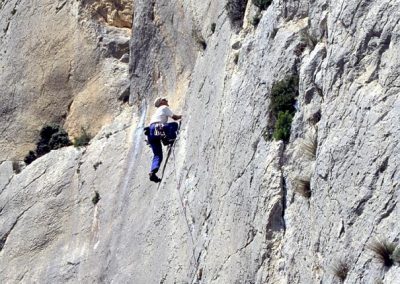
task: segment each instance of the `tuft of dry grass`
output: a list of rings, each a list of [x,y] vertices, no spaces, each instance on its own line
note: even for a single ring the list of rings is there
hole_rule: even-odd
[[[310,159],[315,159],[316,155],[317,147],[317,137],[314,131],[313,133],[306,134],[306,137],[300,141],[299,146],[300,149],[304,155]]]
[[[13,172],[16,174],[19,174],[21,171],[21,165],[19,161],[15,160],[13,160],[12,163]]]
[[[297,178],[294,180],[294,184],[295,188],[294,187],[295,192],[308,199],[311,197],[311,193],[310,180],[309,178]]]
[[[341,282],[344,282],[348,274],[349,270],[349,265],[344,260],[340,259],[341,260],[337,260],[332,266],[332,269],[334,276],[338,278]]]
[[[392,266],[394,262],[392,256],[396,248],[396,244],[386,241],[388,240],[374,240],[369,246],[368,244],[368,249],[369,249],[374,253],[376,258],[385,266],[387,267],[391,267]]]

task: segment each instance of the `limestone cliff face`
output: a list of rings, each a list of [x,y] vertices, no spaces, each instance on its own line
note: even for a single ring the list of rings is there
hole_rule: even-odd
[[[89,1],[40,1],[36,3],[23,0],[1,1],[0,20],[1,55],[0,60],[0,88],[2,92],[0,99],[0,130],[1,136],[0,141],[1,149],[0,160],[11,159],[22,160],[27,153],[34,148],[40,130],[46,123],[57,123],[65,126],[71,136],[78,136],[83,128],[94,135],[120,111],[120,103],[118,98],[128,86],[127,68],[129,48],[130,28],[128,24],[132,18],[132,4],[128,1],[118,1],[118,10],[112,1],[102,1],[96,5]]]
[[[104,105],[98,97],[90,97],[90,90],[99,86],[90,74],[96,70],[120,64],[101,53],[93,64],[75,59],[74,70],[82,70],[82,92],[75,96],[65,121],[66,127],[73,130],[83,123],[82,116],[97,122],[102,128],[86,148],[67,147],[50,153],[38,159],[17,174],[11,161],[0,162],[0,282],[143,283],[341,283],[333,268],[342,262],[348,266],[345,283],[396,283],[400,277],[400,266],[384,267],[368,247],[377,239],[399,244],[399,148],[400,127],[399,74],[399,1],[275,1],[262,12],[249,0],[243,15],[243,23],[238,27],[224,1],[177,1],[138,0],[133,2],[133,15],[129,70],[130,106],[105,113],[96,104]],[[180,136],[171,153],[160,185],[149,182],[147,175],[152,154],[145,143],[142,129],[153,112],[152,101],[158,95],[168,96],[175,111],[183,114]],[[299,91],[288,143],[268,139],[272,86],[289,75],[299,75]],[[93,25],[115,31],[111,23],[124,27],[127,13],[114,2],[84,1],[75,11],[88,22],[75,21],[70,30]],[[9,121],[8,133],[28,117],[25,109],[5,95],[1,120]],[[32,87],[48,89],[53,86],[62,94],[62,83],[30,82]],[[107,78],[111,88],[123,88],[122,72]],[[76,44],[89,52],[91,41],[81,39],[84,34],[76,32]],[[19,56],[17,52],[0,57],[2,68]],[[19,76],[9,71],[1,74],[2,86]],[[26,6],[24,10],[26,22],[32,20]],[[16,148],[1,146],[12,156]],[[19,24],[25,35],[33,31]],[[2,39],[1,48],[12,42]],[[74,47],[75,56],[85,56]],[[30,65],[20,55],[20,64]],[[31,108],[32,113],[41,118],[40,112]],[[45,115],[60,115],[48,109]],[[10,1],[0,9],[5,13]]]

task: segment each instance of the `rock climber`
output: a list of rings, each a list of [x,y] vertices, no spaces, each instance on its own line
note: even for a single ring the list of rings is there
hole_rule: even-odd
[[[156,175],[160,167],[163,158],[162,143],[167,146],[168,145],[172,145],[175,140],[177,136],[178,124],[177,122],[172,122],[168,123],[168,118],[170,117],[174,120],[178,120],[182,118],[182,115],[177,115],[172,112],[169,107],[168,100],[164,97],[159,97],[154,101],[154,105],[157,109],[153,116],[152,116],[148,130],[148,141],[152,150],[154,155],[151,166],[151,170],[149,174],[150,181],[158,183],[162,180]]]

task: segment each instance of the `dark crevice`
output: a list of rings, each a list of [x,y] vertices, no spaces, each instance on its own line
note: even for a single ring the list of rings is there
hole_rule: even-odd
[[[128,85],[118,98],[118,101],[121,101],[123,103],[127,103],[129,102],[130,92],[130,86]]]
[[[0,194],[4,191],[11,182],[14,176],[12,176],[0,191]],[[1,214],[1,209],[0,212]]]
[[[16,2],[12,10],[11,11],[11,15],[8,19],[8,22],[6,26],[3,30],[4,34],[6,34],[9,28],[10,24],[10,23],[12,19],[15,15],[17,11],[17,7],[21,1],[22,0],[20,0]],[[0,7],[1,9],[1,4]]]
[[[358,205],[354,211],[357,215],[358,216],[362,215],[363,212],[366,204],[369,199],[372,196],[367,197],[369,198],[364,198],[360,201]]]
[[[236,255],[246,249],[254,240],[257,233],[257,232],[253,227],[248,233],[248,235],[246,243],[241,247],[231,254],[227,256],[223,263],[220,266],[217,273],[212,279],[213,280],[214,280],[218,279],[220,275],[219,273],[225,266],[232,256]]]
[[[283,167],[287,158],[284,154],[287,146],[284,142],[283,145],[281,149],[280,148],[279,159],[279,164],[281,175],[281,192],[282,196],[281,201],[281,222],[283,229],[283,235],[285,234],[286,230],[285,215],[286,211],[287,193],[287,186],[286,181],[284,177]]]
[[[6,26],[3,30],[4,34],[6,34],[9,28],[10,24],[10,22],[8,22]]]
[[[282,175],[281,179],[282,193],[282,210],[281,215],[283,230],[284,234],[286,231],[285,214],[286,209],[287,195],[287,188],[286,181]]]
[[[397,203],[395,202],[393,198],[390,198],[388,202],[385,205],[384,210],[383,208],[384,213],[380,216],[377,222],[378,223],[379,223],[384,219],[388,217],[389,217],[396,207]]]
[[[341,228],[339,234],[339,238],[343,236],[345,232],[345,227],[343,221],[341,221]]]
[[[28,187],[33,183],[36,181],[46,173],[47,169],[45,169],[45,170],[31,181],[25,186],[21,189],[24,190]],[[4,205],[0,209],[0,215],[4,209],[8,204],[10,202],[10,198],[8,201],[6,201]]]
[[[47,167],[43,172],[36,177],[25,186],[22,188],[25,189],[31,185],[33,183],[43,176],[46,172],[47,171]]]
[[[61,3],[61,5],[57,6],[56,9],[56,14],[63,9],[67,2],[68,1],[63,1],[65,2]]]
[[[382,173],[387,169],[389,157],[386,157],[385,159],[380,166],[378,172],[381,173]]]

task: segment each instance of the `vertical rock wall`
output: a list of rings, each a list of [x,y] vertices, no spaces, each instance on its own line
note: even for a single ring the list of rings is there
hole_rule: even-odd
[[[111,8],[105,11],[106,15],[110,14],[110,19],[106,24],[94,15],[94,7],[88,3],[77,1],[40,1],[36,3],[23,0],[3,1],[0,11],[0,69],[0,88],[2,92],[0,99],[0,131],[1,135],[0,142],[1,149],[0,160],[9,159],[21,160],[34,146],[37,141],[39,131],[45,124],[54,123],[64,125],[72,137],[80,136],[83,127],[94,136],[104,124],[111,122],[115,115],[119,114],[121,102],[117,99],[128,86],[127,81],[127,68],[129,49],[130,28],[127,24],[132,18],[132,4],[128,1],[120,3],[121,13]],[[130,16],[122,16],[129,12]]]
[[[167,1],[138,1],[133,4],[134,11],[130,49],[130,108],[126,108],[108,125],[103,127],[88,147],[79,149],[67,148],[55,151],[37,160],[17,175],[11,162],[0,162],[0,282],[15,282],[216,283],[340,283],[333,269],[340,261],[348,266],[347,283],[396,283],[400,272],[398,266],[384,267],[368,247],[376,238],[399,243],[398,209],[399,99],[398,91],[399,5],[396,1],[373,2],[360,0],[348,2],[306,1],[276,1],[262,12],[248,0],[242,27],[232,27],[224,2]],[[159,95],[168,96],[175,111],[183,114],[181,133],[163,171],[163,180],[159,185],[149,182],[147,174],[152,153],[145,144],[142,129],[154,109],[151,102]],[[267,140],[270,121],[271,90],[274,83],[296,73],[299,77],[299,94],[289,142]],[[87,1],[88,13],[100,11],[97,20],[108,26],[111,18],[103,16],[101,11],[122,11],[108,2]],[[85,104],[75,100],[70,109],[85,108]]]

